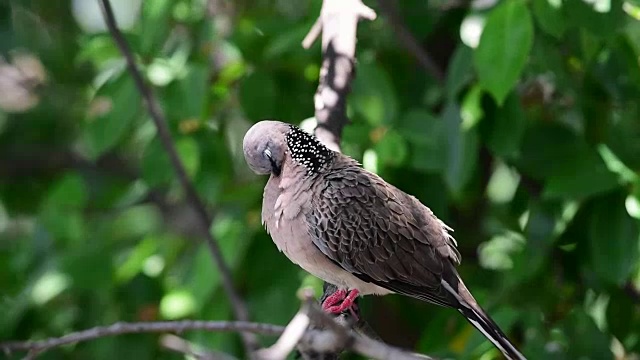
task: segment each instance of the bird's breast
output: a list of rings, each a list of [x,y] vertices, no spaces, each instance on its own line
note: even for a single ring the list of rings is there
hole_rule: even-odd
[[[270,180],[265,188],[262,213],[264,225],[278,249],[282,252],[294,263],[313,275],[340,288],[358,289],[362,295],[371,294],[385,294],[391,292],[373,284],[364,282],[334,263],[316,247],[310,235],[309,228],[305,215],[310,211],[313,203],[313,192],[298,186],[281,187],[277,181]]]

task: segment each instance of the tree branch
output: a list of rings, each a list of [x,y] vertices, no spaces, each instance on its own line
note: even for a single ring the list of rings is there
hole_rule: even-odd
[[[418,62],[424,69],[429,74],[440,83],[444,83],[445,79],[445,75],[443,71],[435,62],[428,53],[421,45],[404,23],[402,20],[398,10],[397,0],[378,0],[380,7],[385,14],[388,21],[400,42],[406,49]]]
[[[120,322],[107,326],[100,326],[85,330],[67,334],[61,337],[35,341],[26,341],[20,342],[16,341],[0,343],[0,350],[8,354],[15,351],[27,351],[39,353],[58,347],[65,345],[92,340],[104,337],[127,334],[140,333],[182,333],[188,331],[200,330],[216,332],[225,332],[234,331],[263,334],[268,335],[277,335],[281,334],[284,328],[276,325],[256,323],[237,321],[233,322],[223,321],[208,321],[187,320],[183,321],[145,322],[132,323]]]
[[[133,54],[117,25],[109,0],[100,0],[101,7],[109,32],[126,60],[128,69],[138,90],[142,96],[146,107],[157,129],[160,140],[168,154],[171,162],[188,201],[195,211],[206,236],[206,242],[221,276],[223,287],[230,302],[236,318],[241,321],[246,321],[250,318],[246,305],[233,286],[231,272],[223,257],[222,252],[208,229],[212,221],[204,204],[200,199],[179,157],[166,121],[159,105],[150,88],[146,83],[136,65]],[[245,349],[249,353],[257,348],[257,340],[252,334],[243,332],[242,337]]]
[[[274,346],[261,350],[257,354],[259,359],[268,360],[284,360],[296,344],[303,354],[337,354],[344,350],[349,350],[364,356],[376,359],[413,360],[434,360],[427,356],[406,351],[356,333],[347,327],[338,323],[320,308],[316,302],[311,291],[304,291],[301,295],[303,303],[300,309]],[[311,325],[318,325],[326,330],[312,329]]]
[[[208,321],[198,321],[192,320],[156,322],[126,323],[122,322],[107,326],[100,326],[85,330],[68,334],[61,337],[41,340],[20,342],[14,341],[0,343],[0,350],[7,355],[17,351],[27,351],[29,359],[57,347],[117,335],[140,333],[182,333],[188,331],[201,330],[215,332],[225,332],[234,331],[268,335],[281,335],[276,344],[269,348],[260,350],[253,354],[259,358],[275,360],[285,359],[295,346],[316,353],[337,353],[346,349],[362,355],[376,359],[421,360],[432,360],[428,356],[412,353],[360,335],[346,327],[341,326],[320,309],[309,292],[302,294],[303,302],[301,308],[286,328],[276,325],[246,322]],[[195,349],[181,339],[163,337],[162,346],[184,353],[193,353]],[[310,329],[311,324],[322,325],[326,330]],[[221,354],[218,358],[227,358]],[[202,355],[202,350],[196,352]]]
[[[320,72],[318,87],[314,97],[316,126],[315,133],[318,139],[330,148],[339,152],[342,129],[349,121],[346,112],[347,97],[351,89],[351,83],[354,77],[357,24],[361,18],[372,20],[376,18],[375,12],[366,6],[359,0],[324,0],[320,15],[302,42],[302,46],[308,50],[322,32],[322,65]],[[349,326],[359,333],[372,338],[378,338],[366,321],[358,313],[358,320],[354,323],[353,318],[349,312],[345,311],[334,319],[345,326]],[[328,296],[336,291],[337,286],[324,282],[322,301]],[[343,348],[335,348],[331,351],[322,352],[325,359],[336,358]],[[317,353],[308,348],[300,347],[301,355],[306,358],[316,358]],[[355,306],[359,305],[356,300]]]
[[[322,51],[323,61],[320,71],[319,84],[314,99],[317,125],[315,133],[319,140],[333,150],[339,151],[342,128],[348,121],[346,113],[346,100],[351,88],[354,72],[357,24],[360,18],[372,20],[376,18],[375,12],[366,6],[359,0],[324,0],[319,19],[313,27],[303,42],[304,47],[308,47],[318,35],[320,28],[322,32]]]

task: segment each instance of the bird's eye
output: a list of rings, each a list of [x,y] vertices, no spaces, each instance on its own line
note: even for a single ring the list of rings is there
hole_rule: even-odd
[[[263,153],[268,159],[271,159],[272,158],[272,154],[271,150],[267,148],[267,149],[264,150]]]

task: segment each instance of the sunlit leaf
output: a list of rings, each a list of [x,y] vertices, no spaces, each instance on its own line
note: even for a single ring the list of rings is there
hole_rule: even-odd
[[[113,80],[104,85],[99,90],[94,98],[95,109],[93,114],[89,114],[85,130],[84,138],[87,146],[88,153],[92,158],[96,158],[108,151],[118,144],[128,133],[135,118],[140,115],[141,107],[141,102],[139,93],[134,84],[133,80],[128,74],[124,73],[120,77]]]
[[[375,64],[364,64],[358,64],[357,75],[353,83],[353,94],[350,99],[350,103],[358,113],[365,118],[370,125],[377,126],[390,123],[395,120],[398,112],[398,102],[393,85],[386,71]]]
[[[165,295],[160,303],[160,312],[163,317],[167,319],[177,319],[185,317],[191,314],[195,311],[195,306],[193,296],[190,292],[182,290],[176,290]]]
[[[442,116],[442,120],[444,124],[447,143],[447,155],[444,176],[447,183],[451,190],[455,193],[459,193],[462,189],[469,181],[475,169],[477,162],[477,151],[479,144],[479,140],[476,128],[463,129],[460,109],[457,104],[451,103],[447,107]]]
[[[474,54],[474,61],[481,85],[493,96],[498,104],[503,104],[507,95],[516,84],[526,62],[533,43],[534,31],[531,16],[527,7],[523,0],[513,0],[500,3],[489,15],[479,45]]]
[[[463,87],[472,79],[473,59],[473,53],[472,49],[464,45],[459,45],[454,53],[450,63],[446,81],[447,95],[450,101],[454,98]]]
[[[538,23],[543,31],[557,38],[561,38],[565,30],[566,30],[567,22],[563,15],[562,10],[563,4],[559,1],[555,5],[553,0],[534,0],[532,3],[532,7],[533,13]]]
[[[400,120],[398,126],[398,130],[403,137],[409,141],[411,150],[411,160],[412,166],[418,169],[426,170],[430,171],[443,169],[446,162],[446,140],[444,136],[444,122],[425,111],[418,109],[413,109],[406,113]]]

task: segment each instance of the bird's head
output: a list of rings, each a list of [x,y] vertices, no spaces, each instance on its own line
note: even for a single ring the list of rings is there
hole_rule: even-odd
[[[279,177],[285,161],[292,161],[292,166],[303,166],[308,174],[318,173],[322,171],[330,164],[334,157],[334,152],[323,145],[312,135],[293,125],[277,121],[264,120],[257,123],[250,128],[245,135],[243,142],[244,155],[248,165],[257,174],[261,175],[272,174]]]
[[[260,175],[272,174],[279,176],[286,156],[287,146],[285,137],[290,128],[289,124],[276,121],[264,120],[253,125],[247,132],[244,137],[243,144],[243,151],[246,162],[253,172]]]

